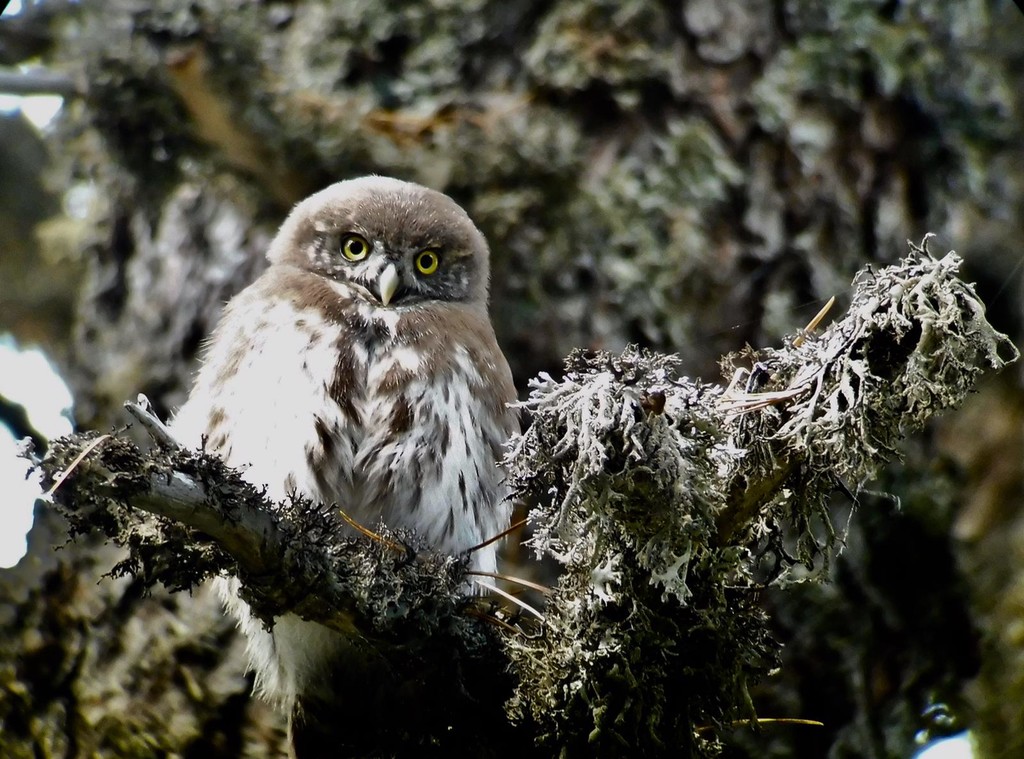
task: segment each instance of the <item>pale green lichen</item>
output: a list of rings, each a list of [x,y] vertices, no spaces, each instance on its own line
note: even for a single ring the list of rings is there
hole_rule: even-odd
[[[553,5],[541,22],[534,43],[526,53],[525,62],[530,72],[541,86],[564,90],[584,90],[592,87],[605,88],[625,107],[636,105],[638,97],[637,89],[647,83],[668,82],[678,88],[682,77],[682,44],[672,33],[668,10],[659,5],[636,0],[621,2],[578,0],[564,0]]]
[[[826,499],[840,480],[855,489],[896,454],[903,436],[943,409],[961,403],[981,371],[1000,368],[1020,355],[1006,337],[993,330],[972,287],[957,279],[957,255],[934,259],[922,244],[897,265],[859,275],[850,312],[818,337],[802,336],[785,347],[743,356],[757,367],[738,369],[738,356],[724,365],[733,379],[728,388],[709,387],[680,376],[674,358],[630,348],[620,355],[574,353],[562,380],[541,375],[526,402],[533,424],[511,447],[506,462],[515,492],[535,504],[533,547],[562,565],[565,572],[547,607],[545,636],[508,642],[522,682],[509,708],[519,716],[530,715],[540,725],[542,737],[568,755],[612,756],[625,745],[644,755],[712,756],[716,744],[697,729],[748,715],[746,687],[772,670],[778,650],[756,596],[763,588],[815,578],[808,570],[827,563],[840,537],[832,527]]]

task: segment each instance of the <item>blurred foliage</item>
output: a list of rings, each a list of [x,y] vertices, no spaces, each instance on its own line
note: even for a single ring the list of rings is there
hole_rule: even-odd
[[[42,222],[60,210],[59,198],[47,190],[42,181],[41,169],[48,161],[48,151],[41,137],[23,115],[16,112],[9,115],[0,114],[0,250],[0,311],[3,315],[0,331],[13,330],[22,340],[49,343],[60,343],[66,340],[73,316],[72,299],[80,268],[76,261],[57,246],[51,246],[42,261],[37,229]],[[49,276],[38,276],[41,262]]]
[[[272,227],[286,205],[338,178],[380,171],[442,188],[467,206],[493,243],[496,321],[521,381],[579,346],[616,349],[633,340],[681,353],[692,370],[707,373],[719,354],[741,342],[775,340],[800,322],[790,312],[813,300],[841,292],[861,261],[892,261],[905,241],[930,230],[957,242],[969,263],[972,226],[987,218],[1021,218],[1020,141],[1020,98],[1008,40],[991,39],[1000,22],[1014,23],[1009,3],[979,1],[953,6],[943,2],[752,3],[741,11],[693,1],[682,12],[656,2],[458,3],[256,3],[231,0],[191,3],[108,0],[82,16],[59,48],[60,63],[89,81],[89,106],[72,123],[94,128],[123,171],[104,179],[105,155],[73,149],[79,173],[123,189],[155,214],[178,182],[205,182],[212,171],[237,170],[273,207],[263,216]],[[1008,237],[985,253],[994,260],[1014,256]],[[1005,169],[997,180],[989,175],[993,160]]]

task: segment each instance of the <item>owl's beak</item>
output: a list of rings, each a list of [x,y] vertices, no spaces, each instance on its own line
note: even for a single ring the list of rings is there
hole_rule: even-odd
[[[387,306],[397,290],[400,282],[398,271],[394,264],[389,264],[378,277],[377,283],[380,300],[382,305]]]

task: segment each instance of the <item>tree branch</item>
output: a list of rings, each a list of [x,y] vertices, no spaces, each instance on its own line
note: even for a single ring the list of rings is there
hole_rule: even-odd
[[[806,569],[827,562],[838,538],[829,518],[828,499],[838,482],[862,483],[898,452],[901,439],[939,411],[960,404],[984,369],[997,369],[1019,357],[1016,347],[989,325],[973,288],[955,277],[960,260],[954,253],[936,261],[922,244],[896,265],[858,275],[849,313],[818,337],[801,336],[784,347],[728,357],[723,363],[729,388],[705,385],[678,374],[676,359],[631,348],[621,355],[576,353],[569,358],[563,380],[540,377],[527,402],[533,425],[510,449],[506,462],[516,494],[535,503],[533,547],[562,564],[565,573],[546,610],[550,630],[543,641],[509,641],[521,681],[511,710],[535,718],[543,739],[572,753],[627,745],[646,755],[712,755],[715,749],[694,726],[723,724],[745,714],[747,684],[767,676],[778,664],[779,644],[772,639],[757,596],[766,586],[807,579]]]
[[[728,387],[703,384],[679,375],[675,358],[630,348],[621,355],[573,353],[560,382],[542,374],[527,401],[533,425],[511,443],[505,463],[516,495],[533,503],[534,547],[563,565],[564,575],[546,601],[544,636],[525,636],[513,625],[485,626],[478,613],[464,614],[464,562],[423,550],[411,535],[348,538],[335,510],[299,500],[274,505],[214,456],[169,447],[145,454],[117,435],[98,443],[91,433],[56,441],[42,467],[51,482],[64,478],[52,496],[78,532],[97,527],[132,552],[125,570],[172,587],[189,587],[220,571],[238,575],[244,597],[263,620],[293,612],[373,645],[374,654],[392,674],[415,667],[426,693],[443,686],[465,703],[466,655],[502,674],[509,663],[518,686],[507,708],[532,738],[567,751],[609,753],[626,744],[644,755],[712,755],[713,727],[747,715],[747,686],[777,667],[779,645],[771,636],[757,594],[767,585],[798,581],[791,567],[827,562],[837,539],[826,505],[838,479],[861,484],[898,451],[901,439],[937,412],[961,402],[983,369],[996,369],[1020,357],[1015,347],[989,325],[973,288],[958,279],[955,253],[935,260],[922,244],[896,265],[858,275],[850,312],[817,337],[803,336],[784,347],[728,357],[722,365],[734,380]],[[469,695],[472,704],[487,704],[490,719],[503,712],[509,689]],[[366,649],[358,649],[350,665],[360,672],[366,668]],[[392,550],[395,539],[412,546],[407,556]]]
[[[72,78],[62,74],[41,69],[36,69],[28,72],[0,71],[0,92],[17,95],[53,94],[68,97],[82,94],[81,90]]]

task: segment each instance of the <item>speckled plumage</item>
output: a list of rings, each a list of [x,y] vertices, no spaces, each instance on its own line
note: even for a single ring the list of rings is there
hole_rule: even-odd
[[[180,440],[198,446],[205,435],[208,446],[279,501],[292,492],[340,507],[362,524],[410,528],[440,550],[460,554],[505,527],[510,514],[498,460],[503,443],[519,424],[507,404],[515,398],[511,376],[487,315],[488,252],[484,239],[462,209],[445,196],[417,185],[375,176],[335,184],[296,206],[267,252],[271,265],[260,278],[230,301],[209,343],[193,391],[171,426]],[[271,632],[252,617],[228,580],[225,584],[225,602],[249,638],[250,656],[263,692],[287,705],[324,689],[325,664],[340,641],[331,631],[289,615],[277,619]],[[350,262],[338,247],[353,233],[369,245],[364,259]],[[441,263],[430,276],[417,273],[413,260],[424,250],[436,251]],[[470,563],[478,569],[494,571],[494,546],[474,552]]]

